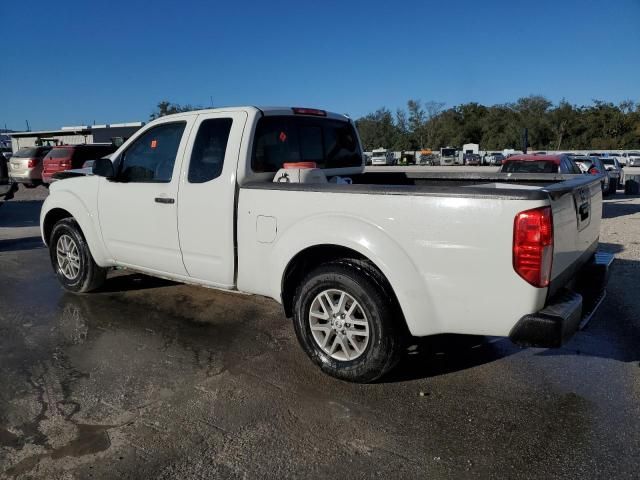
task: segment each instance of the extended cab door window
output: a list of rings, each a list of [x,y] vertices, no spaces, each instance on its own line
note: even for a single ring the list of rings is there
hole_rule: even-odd
[[[165,123],[149,130],[131,144],[122,156],[119,168],[118,181],[128,182],[167,183],[171,181],[179,145],[187,122]]]
[[[219,177],[222,171],[229,135],[232,123],[232,118],[216,118],[205,120],[201,123],[194,144],[188,171],[188,179],[189,183],[204,183]]]

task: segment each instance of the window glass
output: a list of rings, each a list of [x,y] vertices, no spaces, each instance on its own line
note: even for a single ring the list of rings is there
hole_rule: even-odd
[[[553,162],[548,161],[514,160],[503,164],[501,171],[508,173],[558,173],[558,166]]]
[[[73,149],[67,148],[55,148],[50,151],[48,156],[51,158],[66,158],[70,157],[73,152]]]
[[[163,182],[167,183],[171,181],[178,148],[185,128],[186,122],[163,124],[149,130],[136,140],[127,150],[124,154],[121,162],[119,178],[126,182]]]
[[[289,116],[268,116],[260,119],[256,131],[252,160],[252,169],[257,172],[275,172],[286,162],[314,161],[319,168],[337,168],[353,166],[360,166],[362,162],[362,155],[354,127],[348,122],[323,118],[316,118]]]
[[[571,173],[576,174],[582,174],[582,172],[578,166],[575,162],[569,159],[567,159],[568,162],[571,168]]]
[[[300,126],[300,138],[301,160],[306,162],[307,161],[322,163],[324,158],[323,150],[322,129],[318,126]]]
[[[325,143],[326,161],[325,168],[337,168],[349,166],[359,166],[362,162],[362,156],[354,129],[349,123],[343,122],[332,122],[324,127],[325,136]]]
[[[18,158],[28,158],[37,157],[40,153],[39,149],[37,148],[32,148],[26,147],[17,151],[13,156],[13,157]]]
[[[221,174],[223,166],[227,144],[233,119],[227,118],[217,118],[203,121],[200,126],[194,143],[193,150],[189,166],[188,179],[189,183],[204,183],[216,178]]]
[[[300,154],[297,129],[287,117],[264,117],[260,121],[257,127],[252,162],[252,167],[254,171],[261,172],[274,172],[281,168],[282,164],[288,162],[300,162]]]

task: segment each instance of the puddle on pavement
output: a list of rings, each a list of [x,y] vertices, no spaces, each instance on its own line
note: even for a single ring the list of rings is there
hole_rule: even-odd
[[[21,442],[19,437],[5,429],[0,427],[0,446],[4,447],[19,448],[22,446],[22,442]]]
[[[36,466],[41,459],[49,457],[55,460],[65,457],[79,457],[97,453],[107,450],[111,444],[107,429],[115,427],[112,425],[95,425],[77,424],[78,434],[76,438],[64,446],[54,449],[47,453],[30,456],[24,459],[9,469],[4,472],[8,475],[13,476],[20,475],[30,471]],[[4,445],[3,440],[6,434],[13,435],[9,432],[0,428],[0,445]],[[18,437],[14,436],[19,445],[20,443]]]

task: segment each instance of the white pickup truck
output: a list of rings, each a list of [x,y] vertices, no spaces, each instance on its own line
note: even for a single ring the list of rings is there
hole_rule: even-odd
[[[67,290],[83,293],[99,288],[111,267],[122,267],[187,283],[266,296],[282,303],[304,350],[325,372],[346,380],[364,382],[376,380],[395,365],[410,337],[449,333],[507,336],[523,345],[558,346],[576,331],[581,320],[592,309],[605,285],[610,257],[597,254],[602,202],[598,176],[447,173],[365,172],[358,132],[348,117],[315,109],[241,107],[205,110],[167,116],[148,123],[108,158],[96,160],[92,174],[53,183],[41,213],[41,229],[57,278]],[[315,175],[306,175],[299,162],[316,162]]]

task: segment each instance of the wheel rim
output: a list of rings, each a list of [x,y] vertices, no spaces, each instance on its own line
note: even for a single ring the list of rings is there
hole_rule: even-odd
[[[362,356],[369,342],[370,332],[368,320],[363,309],[353,296],[344,291],[337,289],[329,289],[323,291],[316,296],[311,304],[309,315],[309,324],[314,340],[321,349],[332,358],[342,361],[350,361]]]
[[[68,235],[64,234],[58,238],[56,249],[57,261],[59,270],[67,279],[72,280],[76,278],[80,271],[80,258],[77,244],[73,238]]]

